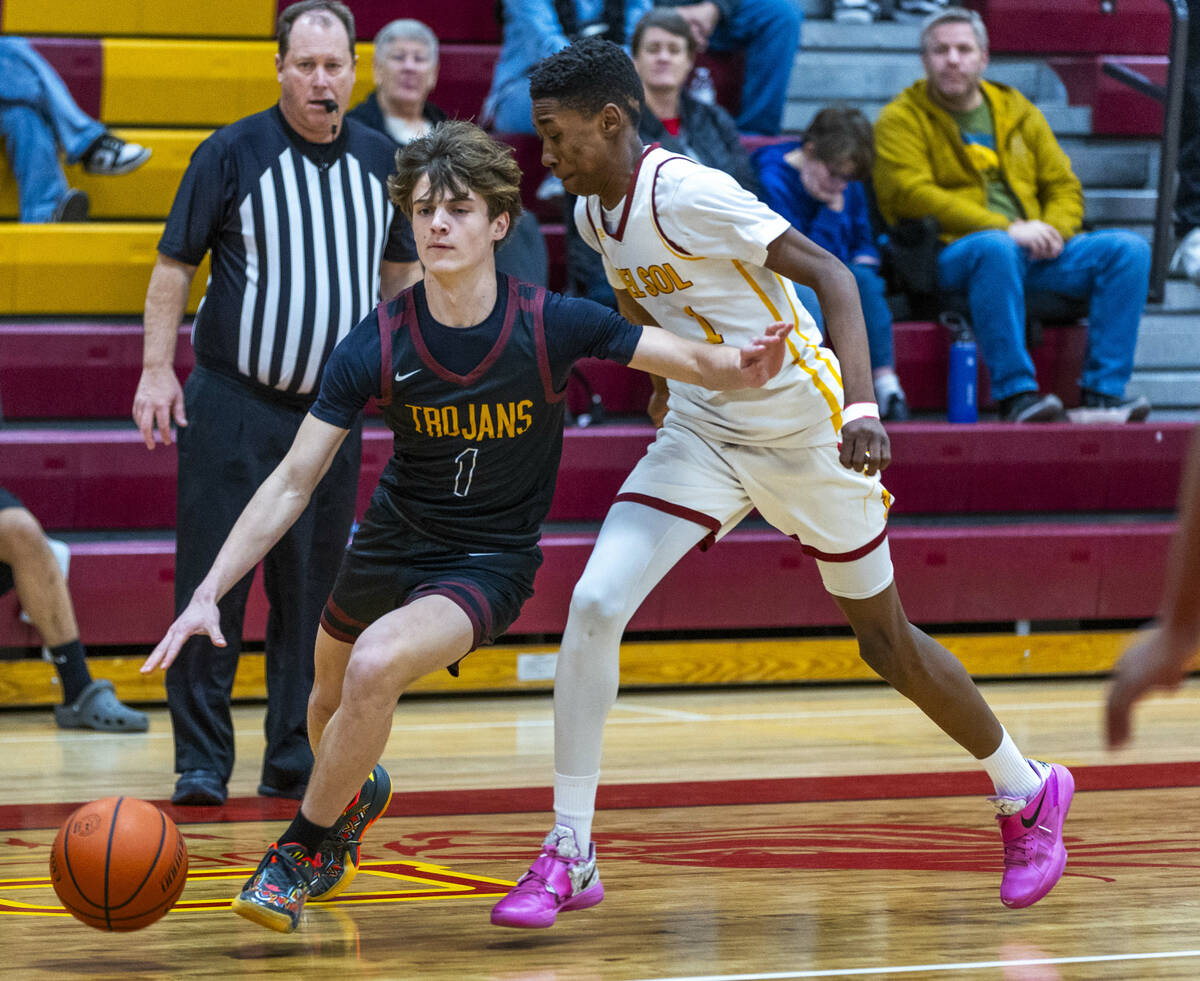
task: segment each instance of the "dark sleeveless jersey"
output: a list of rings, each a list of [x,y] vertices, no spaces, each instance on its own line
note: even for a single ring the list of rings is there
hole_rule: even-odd
[[[480,326],[450,329],[433,321],[424,305],[423,283],[403,293],[362,322],[334,351],[312,414],[345,429],[370,396],[376,397],[394,437],[394,452],[380,479],[380,489],[400,516],[429,538],[474,550],[520,548],[536,543],[553,494],[562,445],[566,379],[573,362],[589,355],[628,363],[642,331],[598,304],[559,296],[501,275],[496,309]],[[446,346],[456,340],[474,352],[464,364],[461,351]]]

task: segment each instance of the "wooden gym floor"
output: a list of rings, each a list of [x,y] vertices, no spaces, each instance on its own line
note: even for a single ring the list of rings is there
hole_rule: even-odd
[[[990,786],[970,760],[900,697],[879,684],[625,694],[613,711],[606,734],[606,767],[595,831],[607,899],[592,910],[564,914],[550,930],[520,931],[491,927],[489,908],[533,859],[549,821],[552,734],[549,696],[411,698],[400,705],[384,760],[398,789],[391,806],[366,839],[363,870],[350,891],[330,905],[309,905],[299,932],[284,937],[229,913],[228,902],[295,805],[255,797],[263,706],[237,707],[238,762],[225,808],[168,808],[186,835],[192,864],[180,903],[163,921],[135,934],[104,934],[62,913],[45,876],[55,828],[76,803],[117,793],[163,802],[173,785],[170,723],[163,709],[154,709],[150,734],[118,736],[58,731],[46,710],[0,712],[0,929],[8,971],[16,978],[383,978],[610,981],[782,978],[1145,979],[1200,977],[1200,925],[1196,916],[1200,837],[1195,818],[1200,772],[1200,681],[1141,708],[1134,748],[1107,754],[1100,734],[1102,680],[984,683],[981,687],[1024,751],[1071,765],[1079,787],[1066,830],[1070,855],[1067,873],[1053,892],[1030,910],[1006,910],[998,900],[1001,848],[984,795]]]

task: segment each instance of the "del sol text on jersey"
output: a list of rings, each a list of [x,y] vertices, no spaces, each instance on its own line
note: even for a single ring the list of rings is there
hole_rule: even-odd
[[[629,268],[619,268],[616,272],[631,296],[637,298],[667,294],[686,289],[693,285],[692,281],[683,279],[670,262],[646,267],[638,267],[636,272]]]
[[[490,439],[515,438],[529,429],[532,424],[531,410],[534,402],[527,399],[518,402],[496,403],[468,403],[461,407],[457,405],[437,406],[424,406],[406,403],[406,407],[411,411],[415,434],[432,438],[453,437],[479,441]]]

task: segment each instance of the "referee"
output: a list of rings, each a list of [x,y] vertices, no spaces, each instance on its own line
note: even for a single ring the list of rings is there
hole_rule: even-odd
[[[183,610],[249,498],[285,454],[316,395],[326,360],[338,341],[373,309],[380,296],[389,298],[421,277],[410,226],[389,202],[385,182],[392,168],[392,144],[381,135],[344,117],[355,79],[355,23],[349,8],[335,0],[302,0],[279,14],[275,65],[281,89],[278,105],[217,130],[198,147],[182,180],[164,230],[146,297],[143,369],[132,412],[148,448],[171,441],[171,420],[179,427],[175,612]],[[315,635],[353,521],[361,453],[360,428],[337,451],[305,512],[264,558],[264,586],[270,605],[266,639],[266,743],[259,794],[301,798],[312,766],[306,719]],[[219,609],[227,646],[217,650],[206,637],[193,637],[167,673],[166,686],[175,739],[175,804],[223,804],[235,757],[230,704],[252,571],[226,595]],[[211,251],[211,278],[192,327],[196,366],[182,389],[173,369],[175,343],[196,268]]]

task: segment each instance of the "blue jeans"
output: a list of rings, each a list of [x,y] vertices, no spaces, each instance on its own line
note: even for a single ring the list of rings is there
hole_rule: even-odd
[[[0,38],[0,131],[5,139],[7,155],[18,185],[21,222],[47,222],[69,187],[57,156],[60,147],[69,162],[75,162],[105,131],[105,127],[81,110],[56,72],[22,37],[4,36]]]
[[[993,397],[999,399],[1038,389],[1034,366],[1025,344],[1025,290],[1052,292],[1088,300],[1088,346],[1080,386],[1098,394],[1121,397],[1130,377],[1139,324],[1147,296],[1150,259],[1149,245],[1137,236],[1125,231],[1102,231],[1078,234],[1066,242],[1063,252],[1055,259],[1034,261],[1005,231],[991,230],[970,234],[943,248],[938,261],[939,284],[946,290],[965,291],[981,358],[988,369]]]
[[[885,298],[885,285],[876,266],[865,263],[848,263],[848,267],[855,277],[865,322],[872,370],[894,367],[893,323],[891,313]],[[816,322],[823,336],[826,332],[817,294],[809,287],[795,283],[795,290],[800,301]]]
[[[796,0],[742,0],[731,20],[721,19],[710,38],[709,47],[715,51],[744,50],[745,63],[740,112],[735,121],[741,133],[772,135],[779,134],[793,61],[799,48],[803,13]]]

